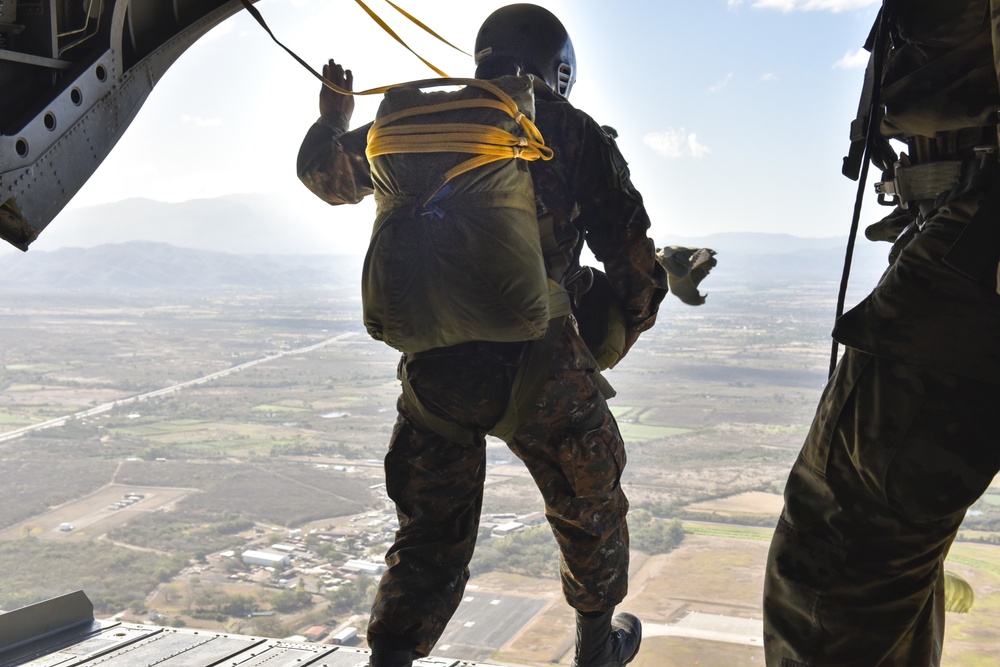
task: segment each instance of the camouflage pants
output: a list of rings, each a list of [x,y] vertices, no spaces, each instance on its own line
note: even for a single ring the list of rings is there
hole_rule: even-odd
[[[542,494],[547,518],[559,545],[562,588],[569,605],[582,611],[601,611],[614,607],[626,595],[628,562],[627,501],[619,483],[626,457],[618,427],[593,379],[586,350],[578,335],[568,327],[556,345],[552,367],[536,402],[537,411],[522,422],[508,447],[525,463]],[[387,569],[379,585],[368,628],[368,644],[412,649],[421,657],[430,653],[463,597],[479,526],[486,466],[485,439],[473,446],[453,443],[409,419],[402,401],[385,462],[387,491],[396,506],[401,528],[386,556]],[[461,425],[485,431],[499,419],[505,408],[523,345],[473,343],[411,356],[406,360],[408,377],[425,406]]]
[[[944,630],[943,563],[968,507],[985,491],[1000,467],[1000,386],[873,356],[849,348],[822,398],[809,435],[787,481],[784,509],[770,547],[764,589],[764,643],[768,667],[926,667],[940,664]]]

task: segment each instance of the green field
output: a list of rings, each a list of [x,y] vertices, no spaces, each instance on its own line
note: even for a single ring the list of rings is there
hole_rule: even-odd
[[[685,522],[683,526],[685,533],[715,537],[723,537],[759,541],[770,541],[773,533],[773,529],[731,525]]]
[[[23,425],[31,424],[33,421],[21,415],[17,415],[6,413],[0,413],[0,424]]]

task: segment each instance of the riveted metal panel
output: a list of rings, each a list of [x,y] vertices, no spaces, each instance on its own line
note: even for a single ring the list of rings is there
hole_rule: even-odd
[[[108,667],[148,667],[152,665],[163,667],[203,667],[219,664],[233,664],[234,656],[265,643],[265,639],[242,636],[214,634],[210,632],[166,630],[88,661],[86,665]]]

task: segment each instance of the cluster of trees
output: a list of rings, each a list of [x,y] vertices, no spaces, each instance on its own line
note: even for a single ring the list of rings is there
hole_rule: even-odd
[[[971,530],[977,530],[987,532],[1000,533],[1000,507],[980,500],[972,509],[971,513],[967,514],[961,527]]]
[[[378,582],[374,577],[362,576],[341,586],[335,590],[328,592],[325,596],[330,602],[330,613],[337,614],[366,612],[370,608],[374,598]]]
[[[169,581],[186,563],[186,559],[121,548],[106,542],[94,540],[75,540],[68,542],[44,541],[29,537],[24,539],[0,543],[0,570],[5,574],[0,580],[0,608],[11,610],[81,589],[85,590],[99,615],[113,614],[141,602],[158,584]]]
[[[203,510],[192,510],[184,508],[169,512],[154,512],[109,531],[108,536],[111,540],[138,546],[174,553],[201,560],[205,554],[229,549],[243,541],[234,541],[234,535],[253,528],[255,522],[247,515],[231,512],[215,513]]]
[[[57,456],[40,455],[34,448],[26,448],[22,441],[13,441],[0,446],[0,480],[4,480],[0,487],[0,528],[10,526],[46,511],[52,507],[93,492],[108,482],[114,473],[116,462],[90,459],[61,458]],[[15,454],[8,457],[7,448],[24,450],[31,453],[31,457],[18,458]]]
[[[631,548],[652,555],[670,552],[681,543],[685,535],[681,521],[677,519],[669,520],[657,520],[649,511],[639,510],[629,513],[628,522]]]
[[[301,579],[299,584],[295,590],[286,590],[277,594],[270,599],[270,603],[273,610],[283,613],[289,613],[312,605],[312,595],[306,591]]]
[[[558,576],[558,549],[548,524],[523,529],[503,538],[490,538],[485,528],[480,534],[475,555],[470,567],[473,574],[478,575],[493,571],[505,572],[543,578],[554,578]],[[639,510],[629,514],[628,520],[631,548],[653,555],[669,552],[680,544],[685,534],[679,520],[666,521],[656,519],[649,511]]]
[[[503,538],[489,538],[488,529],[481,529],[475,554],[469,569],[474,576],[497,571],[534,577],[549,578],[558,577],[558,548],[550,529],[546,524],[523,529]]]

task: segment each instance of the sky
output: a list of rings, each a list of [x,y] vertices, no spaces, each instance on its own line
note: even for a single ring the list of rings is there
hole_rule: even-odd
[[[615,127],[635,184],[644,197],[657,245],[724,232],[767,232],[809,237],[847,236],[857,185],[839,174],[848,146],[848,127],[856,112],[867,54],[860,49],[880,4],[875,0],[540,0],[566,24],[577,53],[578,80],[569,100],[601,123]],[[329,252],[364,252],[374,211],[370,202],[354,207],[331,207],[317,200],[295,177],[295,158],[302,137],[318,115],[318,82],[273,42],[243,10],[198,41],[167,71],[115,149],[66,210],[137,197],[169,202],[246,193],[269,194],[292,214],[309,220],[324,232]],[[317,68],[331,56],[354,71],[356,90],[432,76],[431,71],[378,27],[354,0],[260,0],[257,6],[279,39]],[[470,54],[479,25],[494,10],[507,2],[488,0],[400,0],[396,3]],[[472,57],[451,50],[411,24],[382,0],[366,1],[412,48],[453,76],[472,76]],[[359,98],[353,124],[362,125],[375,115],[378,97]],[[33,247],[59,245],[58,216]],[[878,205],[866,206],[866,220],[875,221]]]

